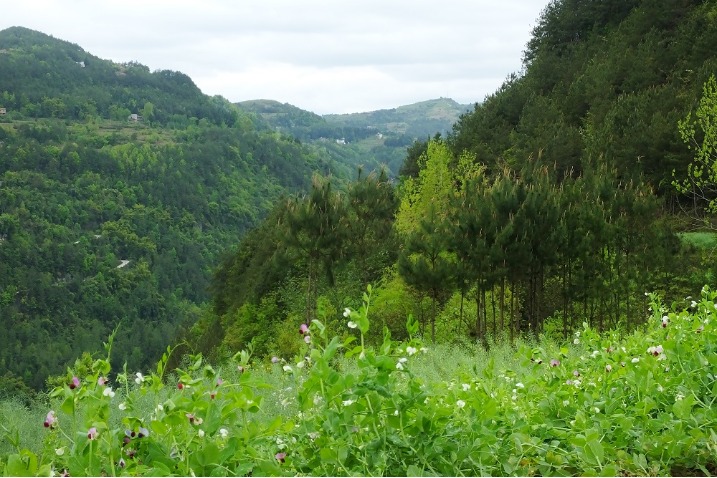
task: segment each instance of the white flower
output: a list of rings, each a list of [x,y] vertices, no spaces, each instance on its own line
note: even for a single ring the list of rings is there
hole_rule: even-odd
[[[695,308],[697,306],[697,302],[693,300],[692,299],[690,306],[691,308]]]
[[[658,392],[663,392],[664,390],[663,386],[659,384],[658,383],[658,388],[657,386]]]
[[[594,358],[601,353],[597,350],[595,350],[591,353],[591,357]]]
[[[682,393],[678,393],[675,397],[676,402],[677,401],[680,401],[684,399],[684,395]]]
[[[103,391],[103,396],[109,397],[112,398],[115,396],[115,392],[112,389],[112,388],[108,386]]]
[[[144,377],[142,373],[137,371],[135,381],[138,385],[144,382]]]
[[[463,383],[462,385],[463,391],[469,391],[471,389],[471,385],[466,383]]]
[[[342,401],[342,405],[345,406],[349,406],[356,402],[352,399],[349,399],[347,400]]]
[[[417,353],[417,349],[413,347],[409,346],[407,346],[406,349],[406,353],[410,356],[411,356]]]
[[[524,384],[523,384],[520,382],[519,382],[514,385],[518,388],[522,388],[520,389],[524,388]]]
[[[573,342],[576,346],[577,345],[580,343],[580,340],[577,338],[575,338]]]
[[[594,409],[595,413],[600,413],[600,408],[596,407]]]
[[[357,323],[353,321],[349,321],[347,325],[348,325],[348,327],[352,329],[356,329],[358,325],[357,324]]]
[[[458,400],[456,403],[456,405],[457,407],[462,409],[466,405],[465,401],[461,400]]]
[[[323,397],[320,394],[316,393],[313,399],[313,403],[314,405],[318,405],[323,401]]]
[[[428,351],[429,350],[425,347],[421,347],[420,350],[423,353],[427,353]]]
[[[405,369],[404,368],[403,363],[399,361],[396,365],[396,369],[401,370]]]
[[[223,438],[227,438],[227,437],[229,433],[227,429],[225,428],[221,428],[219,431],[220,436]]]
[[[344,309],[343,316],[346,318],[350,316],[351,312],[350,307],[349,309],[348,307]]]
[[[309,344],[311,341],[311,337],[309,335],[305,335],[304,338],[305,343]]]
[[[197,433],[197,435],[201,438],[205,436],[205,434],[204,430],[200,429],[199,429]]]
[[[160,412],[164,410],[162,404],[158,404],[156,408],[156,412]]]
[[[639,358],[637,357],[635,357],[631,359],[631,361],[634,365],[634,363],[638,363],[639,362]]]
[[[284,372],[293,372],[293,371],[292,367],[288,365],[285,365],[282,367]]]
[[[305,362],[303,361],[301,361],[296,364],[297,368],[303,368],[305,364]]]
[[[571,403],[570,402],[569,400],[565,400],[562,402],[563,406],[567,406]]]
[[[123,402],[118,405],[119,410],[123,410],[122,411],[126,410],[126,404],[127,403]]]
[[[309,432],[307,435],[312,441],[317,439],[320,436],[319,432]]]
[[[57,456],[61,456],[64,455],[65,451],[65,447],[62,447],[55,449],[55,452]]]

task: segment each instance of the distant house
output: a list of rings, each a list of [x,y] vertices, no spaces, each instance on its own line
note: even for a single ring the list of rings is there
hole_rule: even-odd
[[[85,65],[84,61],[80,61],[76,62],[80,67],[84,68],[85,66]]]
[[[128,117],[128,121],[130,121],[137,122],[141,120],[141,116],[137,114],[130,114]]]
[[[345,139],[343,138],[339,139],[336,139],[336,143],[338,144],[345,145],[346,143]]]
[[[0,115],[5,115],[6,113],[6,108],[2,107],[0,107]]]

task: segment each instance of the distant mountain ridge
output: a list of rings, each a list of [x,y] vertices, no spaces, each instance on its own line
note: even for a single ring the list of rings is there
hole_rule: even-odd
[[[439,98],[419,102],[390,109],[384,109],[368,112],[344,114],[331,114],[322,116],[328,121],[346,125],[366,125],[389,132],[411,134],[420,137],[434,134],[438,132],[443,133],[447,132],[462,114],[472,109],[473,105],[462,105],[449,98]]]
[[[462,115],[471,109],[474,105],[462,105],[449,98],[439,98],[393,108],[361,113],[319,115],[299,108],[290,104],[271,100],[252,100],[235,103],[242,110],[253,115],[267,127],[307,142],[323,146],[334,157],[373,168],[384,164],[393,174],[397,173],[405,157],[406,149],[416,140],[424,140],[437,134],[445,134]]]

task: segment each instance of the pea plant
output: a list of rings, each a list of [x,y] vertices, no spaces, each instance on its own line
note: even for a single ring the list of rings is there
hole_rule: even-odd
[[[67,372],[64,383],[50,392],[50,407],[42,413],[43,421],[24,425],[45,430],[41,448],[22,447],[22,429],[1,427],[0,434],[12,450],[0,456],[0,471],[11,476],[44,475],[258,476],[263,475],[365,476],[484,475],[605,475],[714,474],[717,470],[717,328],[717,294],[704,287],[700,300],[692,300],[685,311],[668,310],[652,295],[649,324],[631,335],[615,333],[598,334],[585,323],[568,344],[521,342],[509,349],[508,358],[491,353],[487,359],[446,376],[432,376],[421,373],[430,360],[440,360],[433,346],[427,348],[418,335],[419,326],[410,316],[407,322],[409,340],[395,342],[385,329],[381,346],[367,347],[364,339],[370,328],[371,290],[369,286],[359,310],[345,309],[346,332],[340,337],[330,335],[319,320],[298,327],[299,354],[289,361],[273,358],[270,363],[254,360],[250,350],[238,352],[232,360],[215,368],[200,356],[189,357],[185,367],[167,374],[169,348],[153,371],[112,373],[109,360],[113,335],[106,346],[107,356]]]

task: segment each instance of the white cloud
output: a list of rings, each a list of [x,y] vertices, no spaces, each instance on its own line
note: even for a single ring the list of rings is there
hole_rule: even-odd
[[[390,107],[443,96],[465,103],[479,101],[497,89],[508,75],[520,69],[522,52],[546,0],[452,0],[447,2],[355,0],[335,1],[297,0],[104,0],[26,0],[4,4],[0,29],[15,25],[24,26],[76,43],[92,54],[119,62],[134,60],[156,69],[179,70],[189,75],[206,94],[219,94],[233,101],[268,97],[320,113],[362,111]]]

